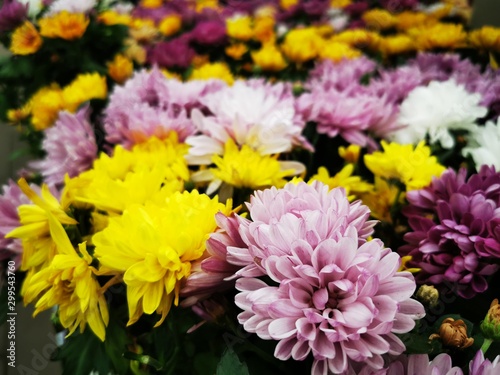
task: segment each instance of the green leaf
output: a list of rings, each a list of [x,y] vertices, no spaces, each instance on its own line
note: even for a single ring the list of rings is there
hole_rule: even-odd
[[[236,353],[231,349],[227,349],[224,353],[217,367],[216,375],[250,375],[246,364],[241,362],[240,361]]]

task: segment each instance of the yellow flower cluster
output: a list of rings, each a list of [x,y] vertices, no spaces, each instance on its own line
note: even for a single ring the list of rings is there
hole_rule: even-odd
[[[68,85],[62,88],[55,84],[42,88],[34,94],[24,106],[18,109],[10,110],[8,113],[9,120],[13,122],[19,121],[31,116],[31,123],[35,130],[43,130],[53,125],[57,118],[59,111],[66,110],[74,113],[80,105],[92,99],[105,99],[107,96],[107,89],[106,78],[96,73],[80,74]]]

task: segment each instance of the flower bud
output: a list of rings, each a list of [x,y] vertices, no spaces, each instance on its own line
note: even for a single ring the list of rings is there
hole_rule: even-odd
[[[455,320],[452,318],[447,318],[443,320],[439,329],[439,334],[434,334],[429,337],[430,341],[439,338],[445,346],[452,347],[458,349],[464,349],[470,346],[474,343],[474,339],[468,337],[467,332],[467,326],[463,320]]]
[[[416,298],[421,302],[427,306],[432,308],[437,306],[439,298],[439,293],[437,289],[433,286],[425,285],[421,285],[416,294]]]
[[[500,341],[500,305],[498,299],[494,299],[491,304],[488,312],[484,320],[482,321],[480,326],[483,334],[486,338],[496,341]]]

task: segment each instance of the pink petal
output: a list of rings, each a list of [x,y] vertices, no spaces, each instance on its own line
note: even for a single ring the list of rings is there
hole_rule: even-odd
[[[272,338],[276,340],[279,340],[291,337],[293,335],[297,332],[296,325],[297,319],[294,317],[290,318],[286,316],[285,318],[281,318],[273,320],[269,325],[269,333]]]

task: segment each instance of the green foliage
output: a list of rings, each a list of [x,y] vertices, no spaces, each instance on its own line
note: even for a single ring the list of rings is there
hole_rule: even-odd
[[[233,350],[229,348],[224,353],[221,358],[219,364],[218,362],[217,368],[216,375],[249,375],[248,369],[245,363],[241,363],[237,355]]]

